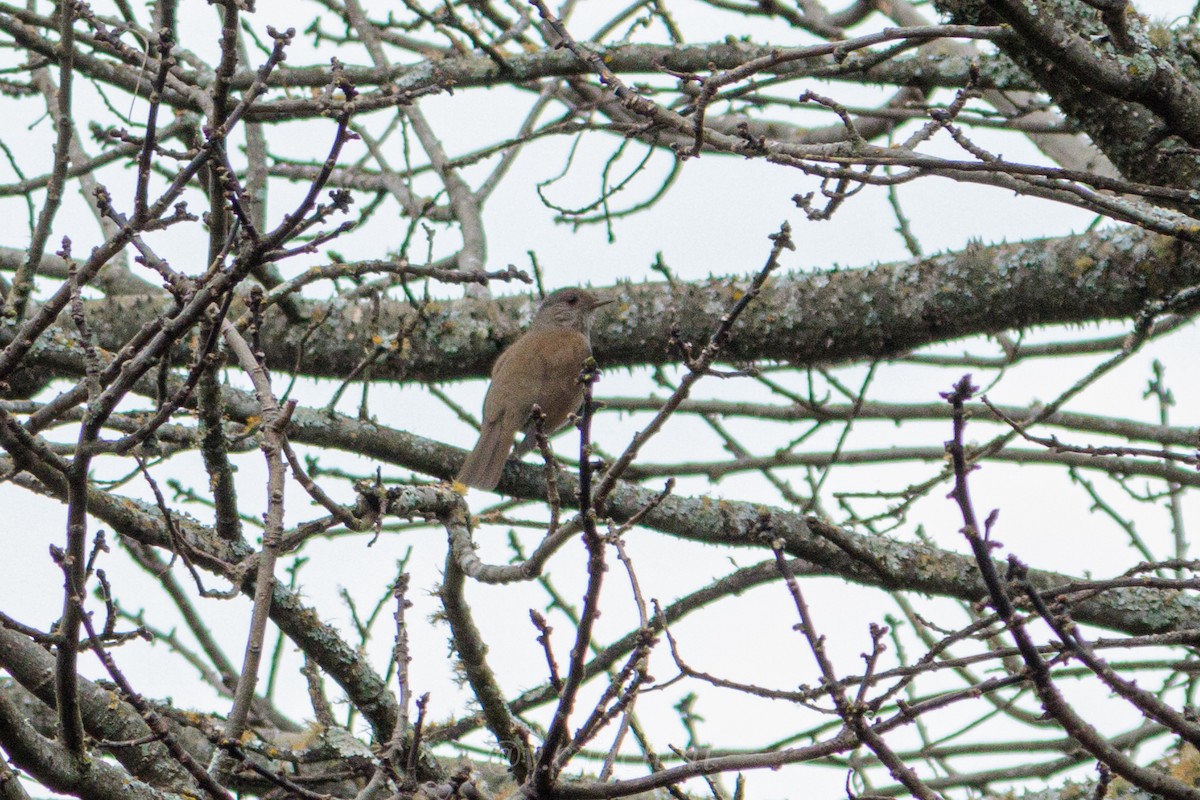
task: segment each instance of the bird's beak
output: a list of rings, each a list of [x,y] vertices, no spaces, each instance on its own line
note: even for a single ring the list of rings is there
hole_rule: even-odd
[[[607,298],[609,299],[598,300],[592,308],[598,308],[602,306],[610,304],[615,302],[616,298]]]

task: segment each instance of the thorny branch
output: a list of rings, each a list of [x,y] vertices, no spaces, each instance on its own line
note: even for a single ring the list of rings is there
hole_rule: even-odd
[[[832,767],[855,796],[1007,796],[1091,762],[1099,769],[1089,793],[1103,800],[1114,776],[1165,798],[1197,797],[1185,752],[1155,759],[1167,742],[1200,743],[1194,716],[1200,584],[1186,526],[1200,450],[1190,385],[1156,360],[1191,347],[1199,284],[1200,91],[1193,76],[1194,29],[1110,0],[957,0],[938,24],[909,4],[640,0],[607,10],[600,4],[465,0],[381,8],[354,0],[291,4],[281,21],[249,2],[39,2],[0,5],[0,100],[6,113],[0,193],[12,234],[0,244],[0,501],[13,510],[0,585],[20,587],[0,610],[0,796],[25,799],[27,787],[99,800],[250,796],[322,798],[613,798],[660,790],[682,798],[772,796]],[[538,427],[539,463],[506,468],[505,498],[481,508],[447,486],[477,425],[463,378],[481,378],[530,318],[529,297],[492,297],[493,287],[606,282],[619,275],[594,329],[579,418],[580,449]],[[852,222],[860,240],[899,238],[914,260],[848,270],[784,222],[763,268],[738,279],[687,247],[760,229],[741,206],[831,227]],[[963,185],[1043,211],[1059,205],[1117,225],[1056,238],[986,246],[962,226],[995,215]],[[971,491],[981,486],[1006,512],[1033,509],[1003,571],[996,515],[977,520]],[[204,699],[152,699],[146,688],[181,660],[200,675]],[[607,255],[589,234],[626,245],[641,217],[656,233],[644,262]],[[958,508],[971,557],[928,510],[945,487]],[[933,378],[965,366],[987,376],[984,398],[965,377],[937,404]],[[721,719],[728,698],[756,723],[748,735]],[[1146,380],[1152,388],[1112,412],[1102,401]],[[559,252],[546,221],[567,224],[576,238]],[[862,209],[887,194],[885,229]],[[530,265],[495,262],[517,240]],[[991,482],[1013,463],[1031,484]],[[660,735],[664,720],[685,730],[686,745]],[[269,635],[276,641],[263,691],[258,690]],[[799,625],[775,627],[789,597]],[[933,225],[962,239],[921,242]],[[611,560],[629,581],[603,581]],[[812,661],[787,651],[800,635]]]

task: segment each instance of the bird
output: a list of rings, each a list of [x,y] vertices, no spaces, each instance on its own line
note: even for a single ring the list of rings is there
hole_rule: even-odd
[[[523,430],[526,438],[514,450],[518,458],[532,450],[536,442],[533,406],[538,406],[544,418],[543,429],[548,435],[562,426],[582,402],[583,387],[577,379],[585,361],[591,354],[590,334],[594,311],[612,301],[583,288],[564,288],[551,293],[541,302],[528,329],[500,355],[492,369],[490,385],[485,396],[479,437],[456,477],[457,481],[467,486],[490,491],[498,484],[504,465],[513,449],[514,435]]]

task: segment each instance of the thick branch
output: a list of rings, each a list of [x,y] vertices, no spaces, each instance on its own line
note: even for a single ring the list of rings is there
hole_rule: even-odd
[[[735,362],[774,360],[802,364],[824,364],[895,357],[927,344],[1039,325],[1078,323],[1135,316],[1148,302],[1200,282],[1200,260],[1192,247],[1136,229],[1120,228],[1093,233],[1014,244],[979,246],[918,261],[889,264],[869,269],[777,274],[771,291],[747,311],[722,357]],[[269,369],[317,377],[344,377],[347,364],[357,363],[377,338],[412,329],[409,346],[373,364],[373,379],[419,382],[486,376],[498,353],[519,333],[532,311],[532,301],[524,296],[499,299],[497,308],[486,301],[471,299],[425,307],[425,323],[416,323],[408,303],[367,301],[319,306],[323,315],[319,335],[307,338],[300,353],[295,331],[283,314],[270,314],[261,335]],[[745,280],[727,277],[687,284],[646,284],[616,288],[619,302],[599,312],[592,338],[598,362],[605,368],[667,363],[672,357],[666,345],[671,328],[677,324],[683,339],[696,341],[745,286]],[[102,346],[117,351],[159,307],[145,298],[117,298],[93,302],[87,312]],[[7,342],[12,329],[0,327],[0,343]],[[317,308],[305,300],[306,311]]]

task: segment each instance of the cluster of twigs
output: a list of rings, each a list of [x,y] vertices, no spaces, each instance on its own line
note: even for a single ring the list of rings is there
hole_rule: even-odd
[[[1200,94],[1183,59],[1189,36],[1153,30],[1118,2],[961,1],[939,25],[902,0],[829,10],[816,3],[637,0],[587,32],[575,3],[476,0],[380,9],[357,0],[319,0],[303,33],[269,27],[245,0],[216,1],[217,49],[195,37],[191,9],[160,0],[145,9],[67,1],[0,7],[0,38],[13,59],[0,78],[0,103],[54,130],[38,155],[0,140],[9,173],[0,200],[26,212],[28,232],[0,248],[0,483],[58,501],[66,513],[46,537],[63,585],[57,622],[0,610],[0,798],[25,800],[30,785],[96,800],[259,795],[308,798],[615,798],[651,792],[741,800],[751,770],[845,769],[852,792],[939,798],[1097,766],[1094,797],[1108,793],[1113,776],[1171,800],[1196,797],[1186,755],[1200,745],[1194,714],[1197,564],[1187,558],[1186,496],[1199,482],[1196,428],[1168,418],[1174,401],[1159,364],[1146,395],[1158,410],[1156,423],[1070,411],[1069,403],[1187,325],[1197,309],[1196,141]],[[914,261],[854,272],[786,274],[793,227],[778,227],[764,265],[745,280],[682,281],[659,259],[663,283],[627,287],[596,327],[596,361],[581,365],[578,458],[558,458],[547,431],[538,431],[541,464],[509,464],[499,487],[508,499],[476,513],[448,482],[464,455],[417,423],[372,418],[371,384],[423,384],[457,418],[475,420],[437,381],[479,376],[528,314],[529,298],[492,299],[493,284],[577,278],[489,264],[485,207],[525,154],[561,136],[574,141],[561,172],[535,189],[557,220],[583,226],[655,211],[696,158],[735,157],[793,171],[814,187],[792,199],[807,221],[848,213],[858,193],[884,187]],[[1009,461],[1058,467],[1129,540],[1129,567],[1105,579],[1029,566],[1015,553],[1001,574],[996,515],[978,522],[969,491],[972,470]],[[365,616],[348,590],[349,631],[307,596],[297,575],[325,539],[436,530],[447,550],[432,602],[470,702],[453,710],[417,683],[413,582],[434,583],[401,561]],[[978,246],[924,261],[894,188],[929,177],[981,184],[1082,209],[1132,226],[1025,245]],[[778,637],[807,645],[811,659],[780,683],[718,663],[687,626],[748,592],[795,616]],[[887,368],[972,368],[1001,377],[1039,360],[1099,357],[1046,402],[1001,405],[962,378],[940,403],[876,400]],[[500,85],[523,114],[486,145],[455,155],[420,99]],[[123,654],[148,639],[166,645],[224,705],[205,714],[142,694]],[[843,619],[812,599],[808,576],[833,576],[880,591],[899,615],[869,613],[868,650],[850,669],[832,650]],[[713,579],[707,566],[672,600],[647,591],[647,559],[637,547],[652,532],[670,541],[676,574],[704,547],[762,556]],[[786,735],[706,729],[693,690],[790,719]],[[517,608],[498,635],[469,591],[526,585],[544,592],[546,609]],[[134,607],[110,563],[136,564],[160,585],[180,628]],[[909,524],[944,489],[960,509],[968,553]],[[1025,327],[1133,318],[1121,335],[1030,344]],[[595,194],[580,204],[553,199],[579,176],[576,152],[599,138],[608,148]],[[250,600],[241,663],[227,655],[210,610],[236,596]],[[925,426],[922,445],[858,448],[857,431],[880,422]],[[651,366],[643,394],[595,396],[600,366]],[[978,142],[995,130],[1031,137],[1052,164],[1007,161]],[[855,465],[934,464],[890,488],[840,482]],[[690,42],[684,15],[701,10],[738,24],[746,39]],[[675,425],[714,434],[723,454],[700,459],[660,446]],[[1169,510],[1169,555],[1123,510],[1130,502]],[[761,490],[720,500],[678,479],[751,476]],[[980,333],[992,336],[998,354],[951,356],[918,348]],[[1134,723],[1119,731],[1081,711],[1100,692]],[[295,647],[309,708],[276,690]],[[513,683],[501,662],[515,652],[536,652],[539,673]],[[638,415],[627,445],[597,434],[615,411]],[[480,534],[507,526],[511,560],[493,564]],[[574,549],[585,560],[577,582],[549,575]],[[758,43],[755,24],[786,26],[797,41]],[[914,596],[932,594],[953,608],[935,622]],[[750,387],[748,398],[700,396],[715,383]],[[79,189],[97,234],[73,216],[70,190]],[[674,696],[683,743],[660,732]],[[323,405],[306,399],[320,377],[338,379]],[[385,626],[393,640],[379,667],[370,639]],[[852,92],[881,84],[892,93],[873,107]],[[189,457],[198,479],[161,481]],[[350,386],[363,392],[357,415],[339,410]],[[967,444],[970,414],[992,438]],[[261,486],[241,478],[255,462],[265,471]]]

